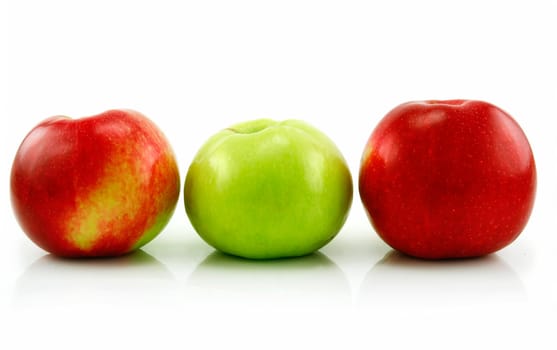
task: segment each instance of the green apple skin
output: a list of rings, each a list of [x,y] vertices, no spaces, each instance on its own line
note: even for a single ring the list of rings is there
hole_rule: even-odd
[[[194,229],[208,244],[225,253],[251,259],[267,259],[293,257],[307,255],[321,248],[334,238],[343,226],[351,206],[353,194],[352,178],[344,158],[334,143],[320,131],[304,122],[298,120],[274,121],[265,118],[241,123],[221,131],[210,138],[200,149],[189,167],[184,186],[185,209]]]

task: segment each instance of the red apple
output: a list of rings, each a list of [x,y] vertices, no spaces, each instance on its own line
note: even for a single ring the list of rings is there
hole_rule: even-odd
[[[126,110],[111,110],[98,115],[74,120],[67,117],[58,116],[47,119],[33,128],[20,145],[13,163],[11,175],[11,195],[14,212],[23,230],[38,246],[56,255],[70,257],[97,256],[116,256],[132,251],[152,240],[166,225],[175,209],[180,189],[180,180],[177,164],[171,147],[163,134],[152,121],[136,111]]]
[[[361,199],[373,226],[381,238],[393,248],[412,256],[431,259],[471,257],[486,255],[501,249],[515,240],[525,227],[534,203],[536,184],[536,168],[531,148],[523,131],[511,116],[499,108],[487,102],[468,100],[409,102],[396,107],[383,118],[369,138],[362,157],[359,178],[359,188]]]

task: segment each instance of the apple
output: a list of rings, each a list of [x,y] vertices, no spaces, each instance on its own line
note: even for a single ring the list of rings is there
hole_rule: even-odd
[[[503,110],[487,102],[471,100],[448,100],[444,101],[421,101],[404,103],[390,111],[379,123],[369,138],[362,156],[359,177],[360,196],[369,218],[378,235],[391,247],[412,256],[429,259],[476,257],[496,252],[514,241],[524,229],[533,207],[536,188],[536,168],[531,148],[525,134],[515,120]]]
[[[174,154],[166,138],[154,123],[142,114],[131,110],[110,110],[98,115],[77,119],[61,116],[52,117],[43,121],[30,131],[21,144],[14,159],[11,174],[11,196],[13,209],[21,227],[31,240],[46,251],[59,256],[70,257],[116,256],[130,252],[146,244],[161,232],[173,214],[180,192],[180,178]]]
[[[185,209],[194,229],[208,244],[225,253],[251,259],[266,259],[302,256],[318,250],[334,238],[342,227],[347,217],[351,205],[353,189],[351,176],[345,160],[335,144],[322,132],[302,121],[290,120],[279,122],[267,119],[260,119],[241,123],[225,129],[212,136],[199,150],[188,169],[184,187]]]

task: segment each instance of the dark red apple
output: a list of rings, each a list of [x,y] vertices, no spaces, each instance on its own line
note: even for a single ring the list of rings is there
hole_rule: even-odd
[[[67,117],[52,117],[40,123],[30,131],[21,144],[14,159],[11,175],[11,195],[14,212],[23,230],[38,246],[56,255],[71,257],[120,255],[141,247],[160,233],[171,217],[179,197],[180,179],[177,164],[171,147],[164,135],[153,122],[138,112],[130,110],[111,110],[98,115],[74,120]]]
[[[361,199],[373,226],[380,237],[393,248],[412,256],[431,259],[473,257],[490,254],[512,243],[524,229],[533,207],[536,187],[536,169],[532,150],[524,133],[515,120],[503,110],[487,102],[468,100],[449,100],[445,101],[424,101],[404,103],[391,111],[380,121],[367,143],[362,157],[359,178],[359,188]]]

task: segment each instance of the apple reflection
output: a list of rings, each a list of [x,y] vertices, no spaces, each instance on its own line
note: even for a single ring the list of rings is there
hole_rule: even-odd
[[[189,277],[186,286],[186,294],[197,304],[206,304],[227,308],[236,308],[240,309],[251,308],[257,309],[266,308],[286,309],[291,308],[324,308],[339,307],[349,305],[351,301],[350,289],[345,275],[337,265],[323,254],[318,252],[303,257],[271,260],[250,260],[231,256],[215,251],[202,261]]]
[[[523,283],[515,271],[497,254],[493,254],[479,258],[437,261],[423,260],[410,257],[396,251],[390,251],[367,273],[361,287],[358,299],[360,303],[382,307],[402,306],[409,307],[436,307],[482,305],[488,304],[493,305],[510,302],[525,301],[527,297]]]
[[[31,264],[17,281],[14,299],[14,305],[20,307],[45,307],[50,308],[67,307],[87,307],[92,309],[116,306],[139,305],[146,307],[159,303],[172,287],[175,282],[173,276],[166,266],[152,256],[142,250],[138,250],[133,253],[120,257],[106,258],[67,259],[57,257],[49,254],[41,257]]]

